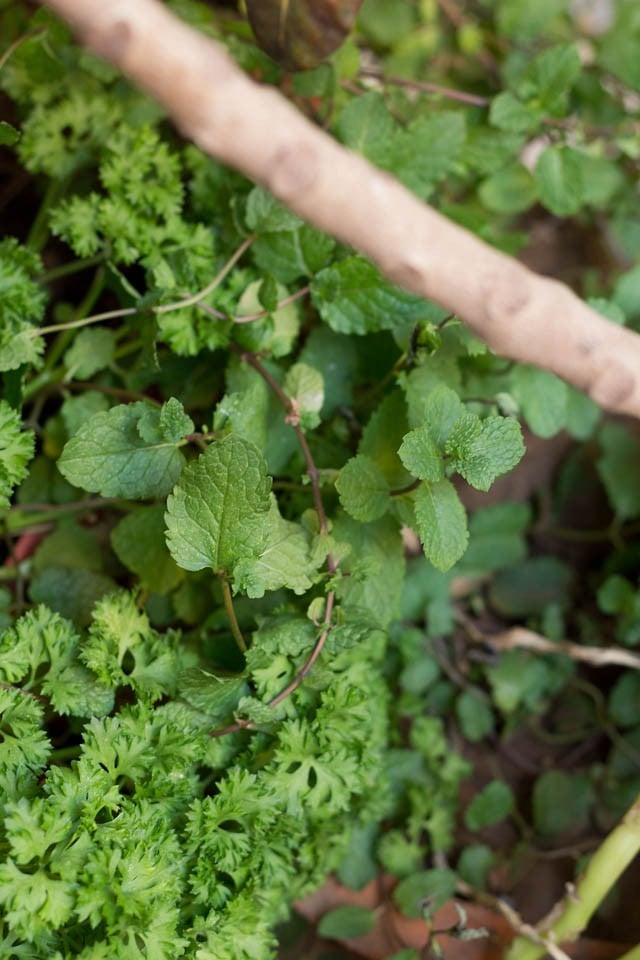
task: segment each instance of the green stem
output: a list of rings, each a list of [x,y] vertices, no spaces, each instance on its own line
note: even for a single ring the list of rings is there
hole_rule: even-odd
[[[537,925],[536,930],[543,938],[556,944],[574,942],[585,928],[592,916],[626,868],[640,851],[640,797],[639,795],[618,826],[608,835],[590,860],[584,872],[573,889],[553,909],[550,914]],[[506,955],[506,960],[536,960],[545,953],[545,947],[524,937],[516,937]]]
[[[225,608],[230,624],[232,634],[240,650],[244,653],[247,649],[246,643],[243,636],[238,623],[233,605],[233,601],[230,586],[228,580],[223,576],[221,576],[221,581],[224,604]]]
[[[48,218],[50,209],[62,195],[67,185],[67,177],[59,180],[51,180],[48,185],[38,212],[32,225],[27,240],[27,246],[38,253],[43,249],[49,235],[49,227]]]
[[[100,267],[95,273],[88,290],[85,296],[74,312],[77,318],[90,312],[104,289],[106,274],[104,267]],[[76,335],[73,330],[61,331],[49,350],[46,362],[46,369],[50,371],[54,368],[64,353],[70,341]]]
[[[44,273],[39,279],[41,283],[47,284],[64,277],[101,264],[104,262],[104,254],[101,253],[89,258],[73,260],[63,264]]]

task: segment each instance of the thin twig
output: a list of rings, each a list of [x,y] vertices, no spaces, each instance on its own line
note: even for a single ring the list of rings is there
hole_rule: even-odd
[[[335,597],[334,591],[330,591],[327,596],[323,629],[310,654],[303,666],[293,679],[278,695],[268,702],[268,707],[274,707],[278,705],[291,695],[302,683],[308,675],[321,653],[329,633]],[[216,738],[245,729],[253,729],[253,722],[249,719],[240,719],[225,727],[212,730],[210,735]]]
[[[252,234],[239,246],[212,281],[205,287],[196,293],[181,300],[166,304],[154,307],[152,312],[161,314],[185,307],[196,305],[210,293],[217,288],[237,262],[251,245],[255,239]]]
[[[500,633],[486,633],[478,628],[472,620],[460,610],[455,613],[456,620],[464,629],[469,639],[476,643],[483,643],[498,650],[534,650],[538,653],[564,654],[564,656],[598,667],[612,666],[629,667],[633,670],[640,670],[640,656],[618,647],[584,647],[580,644],[567,641],[556,642],[523,627],[513,627]]]
[[[478,890],[462,880],[458,880],[456,884],[456,890],[470,900],[492,908],[500,913],[507,921],[517,935],[521,936],[546,949],[553,960],[570,960],[569,956],[552,941],[541,934],[532,926],[524,921],[516,910],[509,905],[506,901],[485,891]]]
[[[360,72],[360,76],[379,80],[381,83],[405,88],[436,95],[458,102],[479,107],[488,107],[491,102],[489,98],[433,83],[394,76],[387,76],[375,69],[363,68]]]
[[[261,362],[255,354],[249,351],[244,351],[234,343],[229,343],[230,349],[240,356],[243,361],[253,367],[265,381],[286,410],[286,420],[295,431],[302,451],[311,485],[316,512],[318,516],[320,530],[322,534],[328,533],[328,525],[319,483],[319,472],[314,460],[304,433],[299,423],[299,412],[293,399],[288,396],[281,386]],[[335,592],[331,589],[327,594],[322,631],[305,663],[292,680],[268,705],[274,708],[290,696],[305,680],[321,653],[329,633],[335,600]],[[254,728],[251,719],[246,718],[237,720],[228,726],[211,731],[211,736],[218,737],[241,730]],[[333,575],[338,567],[332,555],[328,554],[326,560],[327,571]]]

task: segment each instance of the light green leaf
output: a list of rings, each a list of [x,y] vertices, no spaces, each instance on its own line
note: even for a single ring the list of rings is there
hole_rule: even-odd
[[[444,464],[442,455],[436,443],[432,437],[433,429],[431,424],[418,428],[405,435],[399,450],[399,455],[405,467],[412,475],[421,479],[435,482],[441,480],[444,476]]]
[[[389,153],[389,142],[394,132],[394,122],[381,95],[375,92],[368,92],[352,99],[343,110],[336,121],[336,136],[349,148],[363,155],[376,165],[384,165]]]
[[[142,425],[146,436],[156,436],[155,424],[159,424],[159,410],[145,400],[129,404],[117,405],[106,412],[96,414],[88,420],[65,446],[58,463],[59,470],[70,483],[91,492],[98,492],[107,497],[118,496],[132,499],[165,496],[174,485],[182,470],[185,458],[175,444],[158,439],[154,442],[144,441],[139,429]]]
[[[335,247],[334,239],[304,223],[299,229],[266,233],[257,237],[252,246],[252,255],[258,267],[263,271],[273,275],[275,279],[285,284],[291,283],[301,277],[311,277],[327,264]]]
[[[417,426],[423,424],[427,426],[434,442],[439,449],[443,450],[447,439],[454,425],[465,412],[465,408],[456,392],[444,384],[439,384],[429,390],[423,390],[422,379],[419,375],[422,370],[419,368],[411,373],[403,385],[407,399],[410,423]]]
[[[453,454],[451,463],[454,468],[471,486],[486,492],[497,477],[509,471],[519,462],[525,452],[520,425],[515,419],[495,416],[491,416],[479,422],[477,431],[465,439],[456,437],[457,423],[447,442],[446,449]]]
[[[489,702],[478,693],[470,689],[464,691],[457,697],[455,705],[456,714],[463,736],[473,744],[480,741],[494,731],[494,718]]]
[[[586,201],[583,184],[583,168],[580,154],[571,148],[562,146],[549,146],[541,153],[534,171],[534,178],[538,186],[540,201],[552,214],[563,217],[570,216],[578,212]]]
[[[417,528],[426,556],[438,570],[446,571],[461,557],[467,546],[468,536],[466,512],[450,480],[443,479],[435,483],[422,482],[415,495],[415,509]]]
[[[17,142],[20,138],[20,131],[7,121],[2,120],[0,123],[0,147],[5,146],[11,146]]]
[[[379,466],[368,456],[361,454],[348,461],[341,471],[336,481],[336,486],[344,509],[354,518],[365,522],[376,520],[385,513],[389,505],[389,485]]]
[[[545,50],[535,58],[532,71],[535,78],[538,99],[545,113],[561,117],[566,110],[568,101],[568,94],[581,72],[582,66],[578,51],[574,45],[566,44],[560,44]]]
[[[195,462],[186,467],[178,484],[168,499],[165,519],[167,524],[167,542],[170,552],[180,567],[193,571],[211,567],[214,571],[231,574],[238,560],[260,556],[267,538],[271,479],[267,476],[266,463],[257,449],[246,440],[232,434],[219,441],[214,442]]]
[[[390,145],[390,156],[386,167],[410,189],[424,200],[429,196],[435,184],[443,178],[456,164],[461,153],[466,139],[465,121],[461,112],[444,111],[439,113],[421,116],[393,138]]]
[[[507,90],[499,94],[493,99],[490,110],[490,122],[499,129],[513,133],[531,133],[539,127],[545,113],[540,107],[524,103],[514,95],[511,91]]]
[[[195,428],[192,419],[186,414],[180,401],[176,397],[171,397],[167,402],[162,405],[159,416],[159,426],[163,439],[169,442],[177,444],[187,435],[193,432]]]
[[[313,575],[318,565],[311,560],[308,536],[300,525],[286,520],[280,514],[276,499],[271,494],[271,506],[265,522],[267,531],[266,543],[260,555],[256,558],[243,558],[234,567],[234,582],[237,589],[246,593],[249,597],[256,598],[264,596],[265,592],[277,590],[284,587],[301,596],[313,586]]]
[[[296,363],[287,372],[284,383],[285,392],[294,402],[300,413],[300,424],[303,429],[314,429],[320,422],[319,414],[324,402],[324,380],[320,371],[304,363]]]
[[[340,569],[343,574],[336,586],[336,593],[345,607],[359,608],[385,628],[399,613],[405,566],[401,536],[396,523],[387,515],[374,522],[364,524],[345,516],[337,519],[334,524],[333,537],[341,544],[347,543],[352,550],[341,562]]]
[[[538,194],[537,186],[529,171],[519,162],[515,162],[498,171],[483,181],[478,190],[478,195],[483,204],[490,210],[502,214],[515,214],[525,211],[536,202]]]
[[[511,392],[518,403],[524,417],[533,433],[540,437],[549,438],[559,432],[566,424],[568,386],[552,373],[523,365],[516,365],[511,376]]]
[[[180,582],[184,575],[167,550],[164,533],[164,505],[160,503],[149,506],[140,506],[120,520],[111,533],[111,542],[118,559],[130,570],[139,576],[141,583],[152,592],[161,594],[169,592]]]
[[[255,186],[247,196],[245,216],[246,223],[249,230],[256,233],[287,231],[295,230],[302,225],[301,219],[295,214],[290,211],[278,201],[263,187]]]
[[[105,328],[87,328],[77,333],[71,346],[67,351],[64,357],[64,363],[70,377],[77,379],[87,379],[110,364],[113,359],[116,345],[116,336],[112,330]]]
[[[400,324],[417,320],[424,315],[426,308],[422,299],[401,290],[384,279],[370,262],[359,256],[353,256],[340,261],[317,274],[311,285],[312,299],[322,318],[333,330],[343,333],[364,334],[392,328]]]

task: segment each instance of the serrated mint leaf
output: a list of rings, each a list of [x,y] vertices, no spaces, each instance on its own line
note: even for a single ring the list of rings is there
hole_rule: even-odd
[[[389,143],[394,131],[395,124],[381,94],[373,92],[368,92],[352,99],[343,110],[336,121],[336,135],[344,145],[368,158],[373,164],[386,166],[385,162],[389,155]]]
[[[347,575],[340,578],[336,586],[337,596],[351,607],[359,607],[384,628],[399,614],[405,566],[404,552],[397,524],[387,515],[371,523],[363,524],[346,516],[338,518],[334,523],[333,536],[340,545],[347,544],[352,548],[340,565],[341,572]]]
[[[180,567],[193,571],[210,567],[216,572],[231,575],[236,564],[241,560],[260,557],[269,532],[267,513],[270,507],[271,478],[267,476],[266,464],[260,452],[248,441],[232,434],[219,441],[215,441],[197,460],[186,467],[178,484],[168,499],[166,516],[168,549]]]
[[[195,428],[193,421],[185,412],[181,402],[176,397],[171,397],[167,402],[162,405],[159,417],[159,425],[162,436],[166,441],[177,444],[187,435],[193,432]]]
[[[519,364],[513,370],[511,377],[510,391],[517,402],[523,416],[532,432],[543,439],[553,436],[566,426],[568,390],[567,384],[552,373],[529,366]]]
[[[565,112],[568,101],[568,93],[580,74],[582,69],[581,59],[577,49],[574,45],[558,45],[545,50],[536,57],[532,66],[537,88],[537,93],[542,109],[553,116],[560,116]]]
[[[292,231],[302,226],[302,220],[295,214],[290,211],[278,201],[263,187],[255,186],[248,195],[246,202],[245,219],[248,229],[253,232],[258,233],[285,231]]]
[[[94,374],[108,366],[113,359],[116,345],[116,337],[114,331],[106,328],[89,328],[82,330],[76,335],[72,344],[64,356],[64,361],[69,377],[82,380],[90,378]]]
[[[324,402],[324,380],[320,371],[304,363],[296,363],[287,372],[284,383],[284,390],[295,404],[296,408],[300,413],[300,424],[303,429],[314,429],[320,422],[319,414]]]
[[[509,471],[520,461],[525,451],[520,425],[515,419],[491,416],[479,422],[477,431],[456,446],[451,465],[471,486],[486,492],[497,477]],[[454,437],[453,431],[446,447]]]
[[[328,263],[335,247],[335,241],[326,234],[306,224],[295,230],[281,230],[277,232],[264,233],[257,237],[251,247],[252,255],[258,267],[263,271],[270,274],[277,280],[285,284],[291,283],[302,277],[311,277]]]
[[[579,152],[564,146],[549,146],[540,155],[534,171],[534,177],[538,186],[540,202],[554,215],[564,217],[578,213],[585,201],[583,182],[583,168]]]
[[[178,695],[196,709],[207,715],[207,719],[212,725],[222,722],[232,715],[242,696],[248,689],[247,683],[244,677],[219,677],[198,667],[194,667],[184,671],[178,679]]]
[[[502,130],[514,133],[530,133],[536,130],[540,125],[544,116],[544,111],[537,105],[524,103],[510,91],[507,90],[497,95],[492,102],[489,117],[492,124]]]
[[[466,139],[466,131],[464,118],[461,112],[445,111],[439,113],[422,116],[410,123],[407,129],[397,134],[391,142],[389,160],[385,166],[410,189],[424,200],[429,196],[435,184],[445,176],[457,162]]]
[[[164,505],[160,503],[149,506],[138,507],[121,519],[111,533],[111,542],[118,559],[130,570],[139,576],[141,583],[152,592],[161,594],[170,592],[185,576],[167,550],[164,532]]]
[[[388,508],[390,500],[389,495],[389,485],[379,466],[368,456],[360,454],[347,462],[340,472],[335,483],[344,509],[355,519],[367,522],[375,520],[382,516]]]
[[[399,450],[399,455],[405,467],[413,476],[434,482],[440,480],[444,477],[444,462],[440,451],[433,438],[431,426],[422,426],[405,435]]]
[[[161,440],[145,441],[140,432],[140,425],[144,435],[155,438],[159,436],[159,410],[145,400],[129,404],[118,405],[105,412],[91,417],[67,443],[58,462],[59,471],[72,484],[91,492],[97,492],[106,497],[121,497],[132,499],[164,496],[170,491],[183,469],[184,457],[175,444]]]
[[[422,482],[416,491],[414,502],[417,528],[427,559],[440,571],[446,571],[462,556],[467,546],[468,536],[466,512],[450,480],[443,479],[435,483]]]
[[[410,423],[418,426],[423,424],[427,427],[434,442],[439,449],[443,450],[448,437],[455,423],[465,412],[465,408],[456,392],[444,384],[439,384],[426,392],[421,389],[422,384],[418,369],[410,374],[404,382],[403,386],[407,399]]]
[[[523,164],[517,161],[497,171],[482,182],[478,190],[478,195],[483,204],[490,210],[503,214],[515,214],[525,211],[536,202],[538,195],[538,189],[530,172]]]
[[[311,559],[309,539],[303,528],[298,524],[285,520],[280,514],[275,496],[271,495],[271,506],[265,522],[266,528],[266,542],[258,558],[242,558],[234,567],[234,583],[236,588],[253,598],[263,597],[265,592],[286,588],[299,595],[303,594],[313,586],[313,577],[318,565]]]
[[[319,272],[312,281],[311,290],[313,302],[325,322],[335,331],[350,334],[364,334],[392,328],[418,319],[424,315],[426,307],[422,299],[404,291],[385,280],[371,263],[362,257],[353,255]]]

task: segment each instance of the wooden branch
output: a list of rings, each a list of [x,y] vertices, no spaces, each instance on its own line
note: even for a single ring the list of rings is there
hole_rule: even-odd
[[[163,106],[182,133],[209,154],[260,183],[304,219],[367,255],[389,279],[413,292],[433,300],[460,317],[499,354],[552,371],[585,392],[606,409],[640,417],[640,336],[605,320],[558,281],[537,276],[520,263],[495,250],[426,205],[386,173],[380,171],[311,124],[277,91],[254,83],[238,69],[221,46],[183,23],[155,0],[43,0],[64,18],[92,52],[112,62]]]

